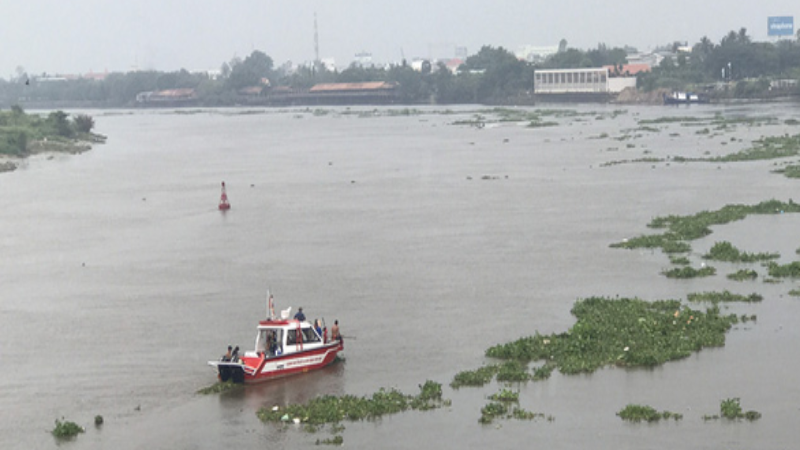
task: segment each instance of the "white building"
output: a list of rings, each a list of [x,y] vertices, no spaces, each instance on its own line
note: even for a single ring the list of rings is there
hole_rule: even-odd
[[[525,60],[531,62],[540,62],[545,61],[548,57],[558,53],[558,46],[534,46],[528,45],[526,46],[519,47],[515,54],[518,59]]]
[[[534,94],[541,94],[597,93],[618,93],[627,87],[636,87],[636,77],[609,77],[609,68],[580,68],[574,69],[536,70],[534,77]]]

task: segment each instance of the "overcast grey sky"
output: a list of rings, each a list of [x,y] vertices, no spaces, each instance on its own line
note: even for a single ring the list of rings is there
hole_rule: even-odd
[[[335,58],[337,65],[347,65],[358,51],[371,52],[376,62],[400,61],[402,51],[406,58],[451,56],[454,46],[465,46],[471,55],[483,45],[501,46],[513,51],[523,45],[554,46],[564,37],[571,47],[586,49],[603,42],[610,46],[633,45],[643,50],[677,40],[693,43],[705,34],[716,43],[729,31],[745,27],[755,40],[767,40],[767,16],[800,15],[800,0],[548,0],[409,0],[395,1],[363,0],[221,1],[191,0],[0,0],[0,77],[7,78],[21,65],[30,73],[70,74],[107,71],[126,71],[134,68],[170,71],[185,68],[191,71],[215,69],[235,56],[245,57],[255,49],[266,52],[278,65],[288,60],[299,63],[314,59],[314,12],[317,16],[320,58]]]

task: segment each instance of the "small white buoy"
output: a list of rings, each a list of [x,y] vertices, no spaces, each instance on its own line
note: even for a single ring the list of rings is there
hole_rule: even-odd
[[[272,411],[277,411],[279,410],[279,406],[275,405],[272,409]]]
[[[299,419],[301,418],[294,418],[293,420],[294,424],[299,424],[301,420]]]

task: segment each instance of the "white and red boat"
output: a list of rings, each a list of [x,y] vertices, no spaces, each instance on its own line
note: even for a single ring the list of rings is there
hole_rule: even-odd
[[[322,319],[315,320],[314,325],[305,320],[289,319],[291,308],[281,311],[281,319],[275,319],[271,313],[269,318],[258,323],[254,350],[245,352],[243,356],[233,355],[232,360],[208,361],[209,365],[217,368],[221,382],[231,380],[235,382],[254,383],[322,368],[332,363],[340,351],[344,348],[341,336],[337,339],[330,339]],[[272,310],[270,297],[270,311]]]

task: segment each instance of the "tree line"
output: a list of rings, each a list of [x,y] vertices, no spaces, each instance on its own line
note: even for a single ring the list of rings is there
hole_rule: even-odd
[[[243,100],[243,89],[256,87],[265,96],[277,89],[303,91],[319,83],[386,81],[397,83],[399,101],[405,103],[432,103],[445,104],[468,103],[499,104],[522,104],[532,101],[534,73],[537,69],[619,66],[626,63],[632,48],[609,48],[602,44],[593,49],[583,50],[568,47],[566,41],[562,39],[558,52],[541,62],[534,63],[518,59],[513,53],[501,47],[485,46],[465,60],[454,74],[443,63],[423,64],[421,70],[415,70],[405,62],[384,67],[364,67],[354,64],[343,70],[329,70],[321,63],[291,69],[287,64],[276,68],[271,57],[257,49],[243,59],[239,58],[223,63],[218,77],[203,73],[191,73],[184,69],[173,72],[143,71],[110,74],[103,80],[83,79],[52,81],[23,74],[10,81],[0,80],[0,107],[15,104],[74,104],[105,107],[133,106],[138,93],[183,88],[195,89],[197,104],[204,106],[236,105]],[[675,57],[664,58],[652,71],[638,74],[637,85],[642,91],[661,88],[687,89],[719,82],[733,83],[736,87],[732,94],[740,96],[756,95],[769,87],[769,80],[779,78],[800,79],[800,45],[797,41],[753,42],[743,27],[739,32],[731,31],[716,44],[706,37],[693,46],[691,53],[678,51]]]

